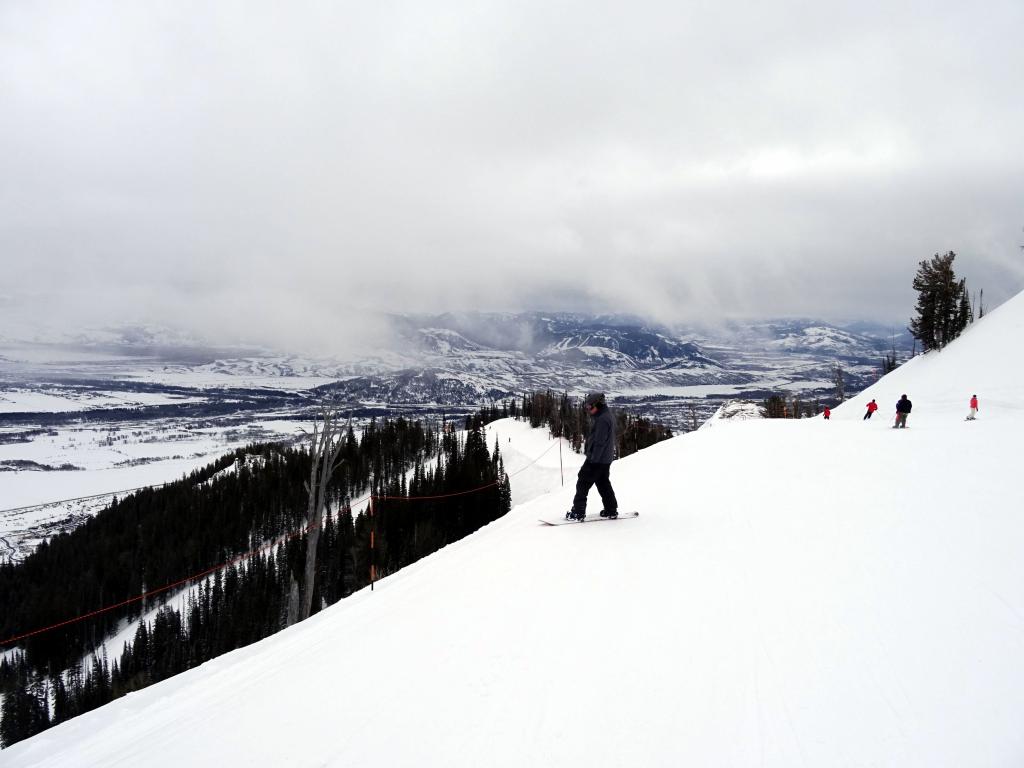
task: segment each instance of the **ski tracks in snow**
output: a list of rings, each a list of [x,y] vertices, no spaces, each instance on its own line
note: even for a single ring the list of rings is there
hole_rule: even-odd
[[[757,544],[757,535],[748,511],[733,510],[734,527],[737,535],[745,544],[749,556],[740,557],[743,588],[740,597],[745,600],[744,610],[747,620],[747,636],[751,639],[753,672],[758,720],[758,740],[760,751],[760,765],[765,765],[765,739],[764,702],[761,683],[762,675],[761,658],[768,662],[771,682],[777,689],[787,725],[802,766],[808,767],[808,757],[795,722],[786,689],[786,683],[774,658],[765,635],[759,607],[762,603],[754,580],[751,576],[749,564],[755,560],[751,557]],[[742,523],[736,520],[737,515],[742,516]]]

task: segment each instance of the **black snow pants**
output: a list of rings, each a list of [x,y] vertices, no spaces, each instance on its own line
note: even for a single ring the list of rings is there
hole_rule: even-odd
[[[572,508],[575,512],[586,512],[587,496],[592,486],[596,485],[602,500],[604,511],[617,511],[617,501],[609,479],[610,464],[602,464],[586,461],[579,471],[575,495]]]

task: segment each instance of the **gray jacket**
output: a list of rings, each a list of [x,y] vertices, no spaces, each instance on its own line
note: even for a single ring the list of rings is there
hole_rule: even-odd
[[[585,443],[585,455],[588,462],[600,464],[608,464],[613,463],[616,445],[616,425],[614,416],[607,406],[602,406],[597,414],[593,416],[590,432]]]

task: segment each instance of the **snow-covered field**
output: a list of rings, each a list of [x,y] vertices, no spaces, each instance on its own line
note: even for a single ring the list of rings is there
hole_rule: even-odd
[[[166,421],[141,424],[65,427],[45,430],[27,442],[0,443],[0,561],[20,560],[43,540],[63,530],[70,530],[108,505],[115,492],[174,481],[211,462],[228,451],[254,441],[295,437],[302,423],[284,420],[271,420],[235,427],[182,425]],[[35,469],[22,468],[21,462],[33,462]],[[43,469],[69,465],[75,469]],[[78,499],[96,494],[98,498]]]
[[[502,519],[291,629],[53,729],[3,752],[4,766],[224,765],[295,766],[922,766],[1020,766],[1024,761],[1024,561],[1019,552],[1024,529],[1019,437],[1024,428],[1023,361],[1014,345],[1024,332],[1024,296],[1017,296],[940,354],[916,359],[824,419],[724,421],[617,462],[611,475],[623,507],[641,511],[639,520],[547,529],[535,521],[568,507],[572,483],[519,504]],[[521,435],[519,425],[497,423],[496,432],[527,456],[548,442],[544,434]],[[888,408],[905,391],[915,403],[908,430],[891,430]],[[547,477],[530,481],[539,492],[554,478],[550,452],[539,465]],[[874,396],[883,406],[873,420],[862,422],[863,405]],[[963,421],[973,393],[982,400],[979,421]]]
[[[630,396],[670,396],[684,398],[694,398],[712,396],[735,396],[750,389],[750,385],[711,384],[705,385],[628,388],[615,393]],[[820,389],[832,386],[832,382],[821,379],[793,380],[786,378],[762,378],[756,383],[759,388],[798,392],[799,391]]]
[[[325,375],[315,370],[290,370],[274,371],[270,367],[248,366],[244,361],[231,361],[231,366],[212,364],[205,366],[165,366],[135,367],[127,370],[126,376],[134,381],[194,388],[258,388],[292,391],[301,391],[337,381],[342,377]]]
[[[11,388],[0,391],[0,413],[13,413],[36,412],[55,413],[80,411],[93,408],[117,408],[197,402],[201,402],[203,398],[152,392],[140,392],[92,391],[71,396],[65,391],[58,390],[52,393],[37,390],[18,388]]]

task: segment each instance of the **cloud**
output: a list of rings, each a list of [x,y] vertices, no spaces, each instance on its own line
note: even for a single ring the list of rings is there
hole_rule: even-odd
[[[990,3],[984,13],[962,4],[798,4],[526,2],[512,3],[161,3],[6,3],[0,9],[0,294],[23,297],[65,325],[100,319],[150,320],[297,346],[316,337],[318,346],[365,333],[377,312],[536,308],[634,312],[668,322],[696,317],[777,314],[899,319],[910,311],[915,263],[939,251],[956,250],[961,273],[995,303],[1024,287],[1021,253],[1024,189],[1024,110],[1018,92],[1024,7],[1015,2]]]

